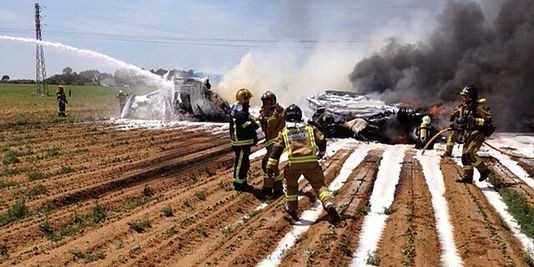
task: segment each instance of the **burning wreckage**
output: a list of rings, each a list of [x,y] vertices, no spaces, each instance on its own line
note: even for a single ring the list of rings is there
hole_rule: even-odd
[[[421,123],[422,117],[428,114],[427,108],[415,108],[405,104],[388,105],[379,100],[375,100],[363,95],[358,95],[352,92],[334,91],[326,91],[326,93],[307,98],[310,109],[314,112],[310,122],[320,129],[324,133],[326,137],[339,138],[354,138],[365,141],[376,141],[389,144],[414,144],[417,140],[416,131]]]
[[[338,91],[327,91],[321,94],[306,98],[313,114],[311,122],[323,132],[327,138],[354,138],[365,141],[376,141],[389,144],[413,144],[417,141],[416,131],[421,122],[422,117],[428,114],[424,108],[415,109],[405,104],[387,105],[382,101],[372,99],[368,97],[350,92]],[[228,121],[231,109],[229,104],[213,91],[208,81],[190,78],[174,78],[174,90],[157,90],[145,95],[130,95],[127,99],[121,114],[123,118],[151,119],[156,118],[222,122]]]
[[[228,102],[222,99],[219,95],[212,91],[208,79],[204,80],[191,78],[174,78],[174,90],[166,90],[160,89],[144,95],[132,95],[128,97],[121,113],[122,118],[152,119],[157,118],[203,121],[223,122],[229,120],[230,108]]]

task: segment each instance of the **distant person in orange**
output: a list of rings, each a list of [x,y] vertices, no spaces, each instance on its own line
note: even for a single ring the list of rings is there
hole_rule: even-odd
[[[62,85],[59,85],[56,92],[58,107],[58,116],[62,117],[66,117],[66,112],[65,114],[66,106],[68,103],[66,96],[64,92],[64,89]]]

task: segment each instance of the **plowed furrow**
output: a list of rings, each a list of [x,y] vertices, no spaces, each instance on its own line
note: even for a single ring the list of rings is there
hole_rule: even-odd
[[[352,253],[358,241],[358,234],[364,214],[364,206],[368,203],[381,159],[381,155],[383,151],[374,150],[369,152],[362,162],[351,173],[347,182],[339,192],[334,201],[338,204],[343,220],[339,226],[333,227],[326,221],[316,222],[300,237],[298,243],[287,252],[281,263],[282,266],[304,266],[308,265],[317,266],[341,266],[350,261]]]
[[[431,201],[431,196],[423,174],[421,166],[418,161],[414,158],[414,151],[410,151],[406,157],[402,166],[399,183],[396,188],[395,197],[392,207],[391,214],[389,218],[376,254],[384,256],[380,262],[380,266],[397,266],[401,264],[404,266],[440,266],[440,247],[436,230],[435,216]]]
[[[523,194],[527,202],[534,206],[534,189],[529,186],[523,181],[512,173],[512,172],[496,159],[490,158],[485,160],[485,161],[496,174],[496,181],[489,181],[494,183],[494,186],[510,188]]]
[[[520,266],[524,266],[522,247],[518,242],[511,234],[509,230],[504,224],[499,216],[480,191],[476,186],[457,183],[454,180],[460,176],[461,168],[449,159],[441,161],[441,169],[444,176],[446,188],[445,196],[448,200],[451,216],[450,216],[454,229],[454,239],[460,255],[463,261],[466,266],[507,266],[511,265]]]
[[[271,204],[265,209],[248,221],[237,231],[231,236],[220,241],[217,250],[197,256],[189,257],[190,261],[186,262],[182,261],[180,257],[175,257],[163,263],[179,262],[176,264],[189,265],[220,265],[224,266],[235,265],[252,265],[258,262],[276,247],[278,241],[287,233],[291,226],[290,222],[285,217],[285,213],[282,209],[284,200],[281,198]],[[348,151],[342,151],[340,157],[331,157],[332,164],[325,169],[325,182],[328,184],[338,175],[344,162],[349,155]],[[299,213],[310,208],[312,203],[304,198],[299,203]],[[306,191],[312,188],[307,186]]]

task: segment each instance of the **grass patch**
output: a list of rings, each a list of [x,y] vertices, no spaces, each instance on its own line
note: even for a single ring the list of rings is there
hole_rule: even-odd
[[[20,200],[15,203],[9,207],[6,213],[0,216],[0,227],[21,219],[27,216],[28,216],[29,212],[28,209],[25,204],[24,200]]]
[[[341,247],[340,248],[342,252],[343,252],[345,256],[351,257],[352,255],[352,251],[350,247],[350,243],[349,239],[345,236],[342,241],[341,243]]]
[[[176,230],[176,226],[173,226],[171,227],[167,229],[166,228],[165,235],[168,237],[170,237],[174,235],[179,231]]]
[[[378,255],[376,251],[371,254],[372,253],[368,253],[368,257],[366,261],[366,265],[367,264],[375,266],[379,266],[381,261],[384,257],[385,256],[382,256]]]
[[[195,191],[195,196],[198,200],[202,200],[202,201],[206,199],[207,198],[207,194],[205,190]]]
[[[201,226],[198,230],[200,236],[204,237],[208,237],[208,233],[206,228],[203,226]]]
[[[155,194],[154,190],[148,186],[145,186],[143,190],[143,192],[142,192],[144,197],[153,197]]]
[[[174,215],[173,212],[173,211],[170,205],[166,205],[162,210],[163,215],[166,217],[172,217]]]
[[[59,155],[60,154],[59,152],[59,148],[50,148],[52,149],[47,149],[46,151],[46,155],[49,157],[54,157]]]
[[[42,205],[39,209],[39,213],[43,214],[47,214],[52,211],[55,207],[54,203],[51,201],[49,200],[42,204]]]
[[[60,170],[57,171],[56,175],[61,175],[70,173],[74,171],[74,169],[70,167],[68,167],[62,166]]]
[[[360,215],[366,215],[370,212],[371,208],[371,207],[370,203],[367,203],[361,207],[358,211]]]
[[[3,245],[5,244],[0,244],[0,260],[4,260],[9,258],[9,252],[7,246]]]
[[[91,219],[92,223],[100,223],[104,221],[106,217],[106,212],[104,208],[100,205],[97,203],[96,203],[92,210]]]
[[[85,264],[86,263],[90,263],[96,261],[101,260],[105,258],[105,254],[102,252],[92,252],[88,251],[84,252],[76,248],[75,249],[69,250],[69,252],[76,260],[83,259]]]
[[[28,179],[31,181],[39,180],[44,179],[47,177],[46,174],[43,173],[39,171],[30,171],[27,175]]]
[[[147,219],[143,219],[145,220],[136,220],[129,222],[128,223],[131,229],[139,233],[144,232],[147,228],[151,228],[151,224],[149,220]]]
[[[31,198],[39,195],[44,194],[47,192],[47,188],[43,185],[41,184],[40,184],[33,186],[33,187],[26,191],[25,195]]]
[[[506,204],[510,213],[518,222],[521,228],[521,232],[522,232],[530,238],[534,238],[534,207],[533,207],[527,203],[524,197],[521,193],[508,189],[503,188],[498,191],[501,196],[503,200]]]
[[[16,185],[17,183],[9,181],[0,180],[0,189],[1,189],[12,186]]]
[[[389,215],[393,214],[396,210],[393,206],[394,205],[392,205],[388,207],[384,207],[384,211],[382,212],[386,215]]]
[[[4,153],[3,164],[6,165],[18,163],[21,161],[18,158],[18,154],[15,152],[11,150],[8,150]]]
[[[26,168],[7,168],[0,172],[0,177],[4,177],[5,176],[7,177],[17,175],[21,173],[27,172],[29,170]]]

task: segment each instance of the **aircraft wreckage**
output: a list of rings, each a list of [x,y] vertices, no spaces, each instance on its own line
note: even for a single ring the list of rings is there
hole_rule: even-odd
[[[174,90],[166,90],[160,89],[144,95],[133,95],[129,96],[121,113],[122,118],[152,119],[156,118],[201,121],[206,121],[221,122],[228,121],[230,112],[230,105],[216,93],[212,91],[208,80],[189,78],[174,78]]]
[[[389,105],[382,101],[369,98],[368,96],[360,95],[351,92],[335,91],[326,91],[325,93],[306,98],[310,109],[314,112],[310,122],[320,129],[324,133],[326,137],[337,138],[354,138],[365,141],[376,141],[389,144],[413,144],[417,141],[416,131],[421,122],[422,117],[428,114],[427,108],[415,108],[405,104]]]
[[[376,141],[391,144],[414,144],[417,139],[415,133],[417,128],[421,122],[421,118],[428,113],[425,108],[414,108],[403,104],[389,105],[380,100],[372,99],[367,96],[341,91],[326,91],[325,93],[306,98],[313,115],[310,121],[324,133],[326,137],[335,138],[354,138],[365,141]],[[150,119],[158,118],[203,121],[224,122],[228,121],[231,108],[228,102],[224,100],[217,94],[210,89],[210,85],[205,80],[189,78],[174,78],[174,90],[157,90],[145,95],[129,95],[120,117],[127,118]]]

